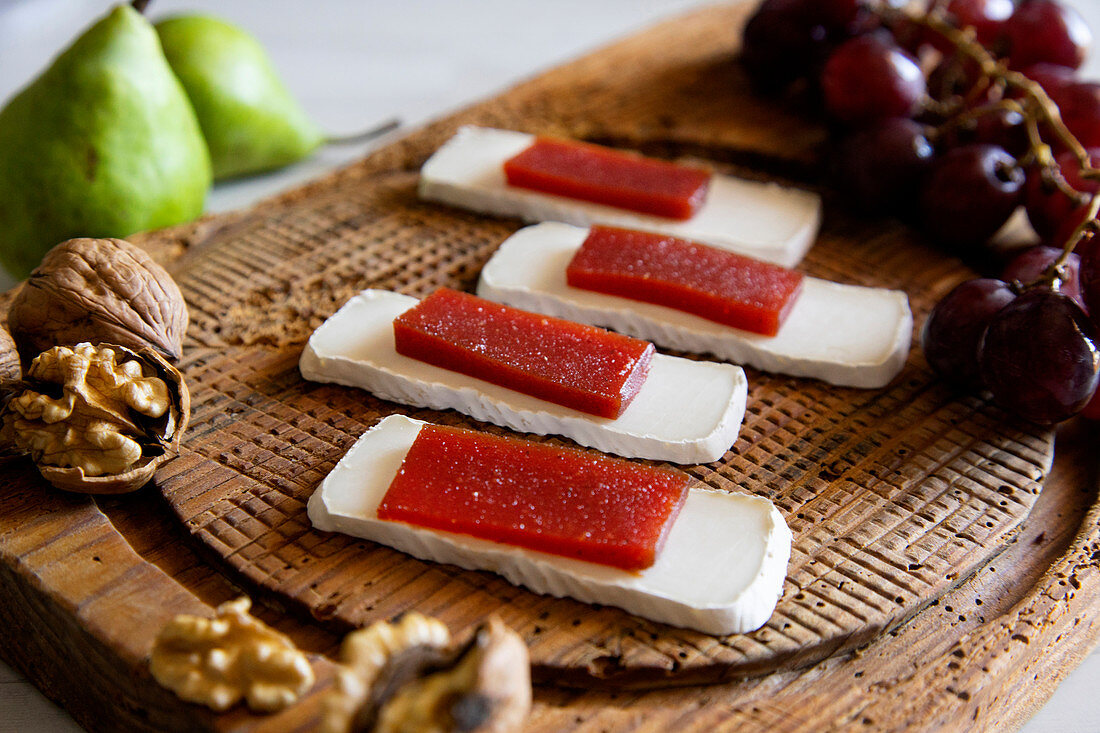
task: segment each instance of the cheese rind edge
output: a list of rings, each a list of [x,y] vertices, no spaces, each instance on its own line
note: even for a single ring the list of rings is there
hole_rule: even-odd
[[[481,297],[520,308],[604,327],[653,342],[661,347],[696,353],[714,354],[717,358],[771,372],[815,378],[841,386],[879,388],[889,383],[906,364],[912,339],[913,319],[905,292],[835,283],[806,276],[802,290],[778,334],[772,337],[746,332],[667,307],[571,287],[566,283],[565,268],[587,235],[588,229],[550,222],[523,228],[504,241],[483,269],[476,290]]]
[[[604,224],[664,233],[705,243],[792,268],[802,260],[816,238],[821,219],[821,197],[807,191],[714,173],[705,203],[692,218],[680,221],[631,212],[607,206],[509,186],[503,172],[503,163],[532,144],[535,136],[509,130],[464,126],[429,158],[421,170],[418,189],[421,198],[484,214],[518,218],[527,222],[556,221],[581,226]]]
[[[466,536],[377,519],[376,508],[423,422],[395,414],[384,419],[360,437],[308,500],[308,513],[316,529],[335,531],[378,542],[419,558],[475,570],[489,570],[538,593],[615,606],[653,620],[717,635],[749,632],[767,623],[782,592],[791,545],[791,532],[773,504],[764,498],[693,487],[655,565],[639,574]]]
[[[392,320],[417,302],[413,297],[387,291],[367,290],[355,296],[312,334],[298,363],[303,377],[310,381],[334,383],[366,389],[382,399],[429,409],[455,409],[476,419],[531,433],[563,435],[583,445],[621,456],[665,460],[677,463],[703,463],[719,459],[736,440],[745,411],[748,384],[742,369],[727,364],[695,361],[659,354],[653,356],[648,377],[628,408],[616,419],[600,418],[399,355],[394,348]]]

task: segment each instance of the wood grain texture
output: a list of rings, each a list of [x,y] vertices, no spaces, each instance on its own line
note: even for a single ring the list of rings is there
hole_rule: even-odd
[[[315,693],[297,707],[275,716],[252,716],[239,708],[219,717],[201,707],[186,705],[152,679],[146,663],[154,638],[166,622],[179,612],[211,617],[214,611],[190,590],[137,554],[90,497],[64,495],[34,477],[33,467],[6,465],[11,482],[6,488],[0,532],[0,622],[5,660],[15,665],[50,697],[67,707],[82,724],[93,730],[180,730],[209,729],[217,725],[242,730],[288,731],[316,717],[319,697],[331,681],[331,664],[318,657],[313,662],[319,678]]]
[[[733,683],[680,690],[637,692],[576,692],[546,688],[539,691],[537,711],[529,731],[630,731],[699,730],[738,731],[944,731],[1017,729],[1050,694],[1060,680],[1096,642],[1100,627],[1095,606],[1100,598],[1100,570],[1096,561],[1098,521],[1095,462],[1084,460],[1096,439],[1096,431],[1076,424],[1058,438],[1059,459],[1027,524],[999,557],[917,615],[912,621],[848,655],[837,655],[807,668],[788,670]]]
[[[775,618],[758,633],[718,639],[645,622],[620,612],[536,596],[486,574],[420,563],[390,550],[309,529],[303,500],[359,433],[399,407],[347,388],[303,383],[295,361],[307,334],[354,291],[381,283],[419,295],[443,283],[469,289],[490,251],[518,225],[421,205],[414,199],[415,168],[457,124],[471,121],[634,142],[672,155],[710,151],[721,166],[776,159],[794,176],[809,168],[819,131],[755,103],[750,114],[722,103],[661,124],[659,107],[691,90],[725,88],[739,77],[729,58],[743,9],[717,9],[670,22],[423,130],[338,174],[253,209],[149,236],[142,242],[171,263],[193,310],[183,369],[196,397],[186,452],[159,472],[154,493],[97,502],[53,493],[21,461],[4,465],[9,487],[0,499],[0,651],[90,729],[305,730],[312,726],[328,674],[325,659],[316,658],[322,681],[306,702],[277,718],[255,719],[239,711],[217,717],[180,702],[150,681],[145,664],[151,640],[165,619],[183,609],[202,614],[243,587],[260,598],[259,611],[311,651],[332,654],[341,628],[415,607],[461,629],[497,610],[527,638],[543,682],[632,687],[718,681],[705,688],[603,691],[550,686],[540,688],[530,730],[934,730],[1018,725],[1096,639],[1100,589],[1100,527],[1089,431],[1063,433],[1055,470],[1037,494],[1053,448],[1050,433],[1013,422],[981,400],[956,396],[934,381],[916,353],[890,389],[864,392],[751,372],[750,412],[741,440],[722,460],[690,471],[709,485],[751,490],[775,499],[797,536],[788,581]],[[805,268],[811,273],[855,283],[905,287],[920,318],[929,305],[968,271],[900,228],[831,214]],[[743,129],[770,126],[772,130],[802,130],[767,147]],[[457,414],[414,411],[416,417],[467,425]],[[662,81],[665,90],[631,86],[633,78]],[[666,65],[661,58],[675,38],[680,40]],[[637,70],[609,78],[608,68]]]

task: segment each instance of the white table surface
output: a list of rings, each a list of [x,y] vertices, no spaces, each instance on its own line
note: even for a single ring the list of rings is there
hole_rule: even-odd
[[[315,0],[286,0],[154,0],[148,13],[155,18],[181,11],[201,10],[217,14],[250,30],[266,46],[289,87],[321,124],[334,133],[347,134],[396,115],[411,127],[500,90],[521,79],[688,7],[701,4],[700,0]],[[77,32],[113,5],[109,0],[0,0],[0,100],[5,100],[36,75]],[[1062,683],[1049,703],[1024,727],[1025,733],[1092,733],[1100,730],[1100,653],[1094,653]],[[279,173],[217,186],[208,200],[208,211],[235,209],[319,175],[362,156],[371,145],[327,148],[309,160]],[[0,661],[0,732],[41,731],[48,733],[80,730],[70,717]],[[1100,35],[1100,1],[1068,0],[1080,8]],[[1088,75],[1100,79],[1100,51],[1089,60]],[[0,272],[0,288],[6,289],[13,281]]]

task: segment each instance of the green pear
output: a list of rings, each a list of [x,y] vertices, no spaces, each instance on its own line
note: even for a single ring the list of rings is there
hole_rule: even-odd
[[[157,228],[190,220],[201,214],[211,179],[211,167],[199,125],[185,93],[163,57],[155,30],[141,15],[128,6],[119,6],[81,35],[51,66],[0,110],[0,261],[15,276],[25,276],[54,244],[75,237],[123,237],[140,230]]]
[[[210,151],[215,178],[219,180],[282,167],[306,157],[324,141],[324,135],[308,117],[280,80],[263,47],[245,31],[216,18],[200,15],[171,17],[156,24],[166,58],[185,88],[195,110]]]

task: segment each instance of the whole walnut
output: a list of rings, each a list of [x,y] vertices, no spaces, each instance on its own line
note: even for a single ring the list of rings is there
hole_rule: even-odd
[[[71,346],[83,342],[118,344],[136,350],[151,348],[171,360],[177,360],[181,353],[181,342],[188,323],[187,307],[179,288],[170,275],[143,250],[123,240],[81,238],[66,241],[51,249],[14,298],[9,313],[9,329],[25,367],[36,356],[54,346]]]

